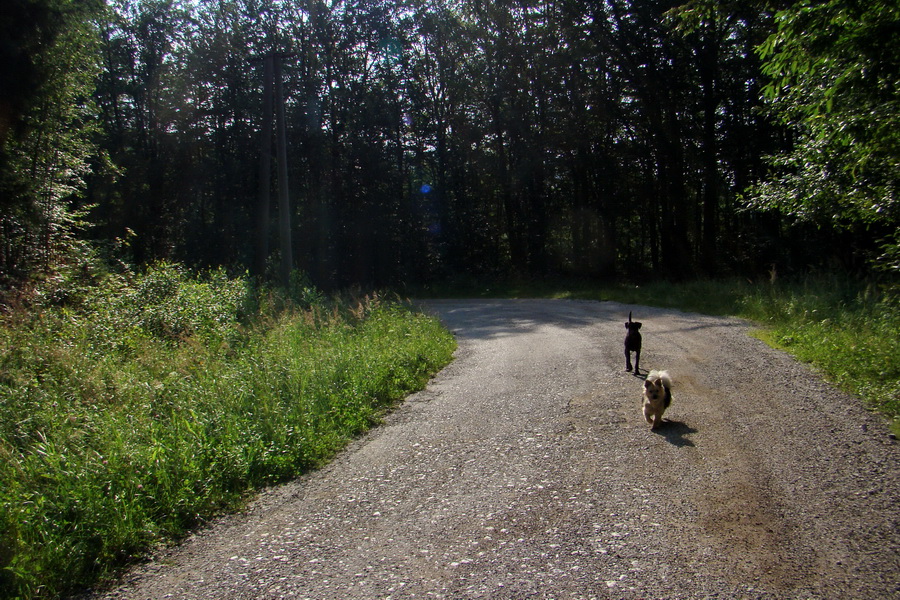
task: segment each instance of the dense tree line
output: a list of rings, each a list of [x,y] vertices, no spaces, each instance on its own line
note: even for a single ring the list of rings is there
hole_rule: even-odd
[[[12,0],[17,11],[1,25],[17,49],[3,67],[3,78],[21,82],[0,109],[3,145],[0,267],[5,285],[47,267],[83,239],[126,240],[136,263],[167,257],[198,266],[253,267],[260,234],[271,238],[272,256],[262,257],[273,273],[279,247],[277,220],[290,216],[293,263],[324,287],[419,282],[460,274],[690,277],[804,268],[814,263],[853,268],[897,264],[897,59],[898,9],[883,2],[774,3],[659,0],[295,0],[109,0],[107,5],[79,0]],[[290,215],[280,214],[274,201],[260,230],[260,181],[282,186],[274,161],[262,163],[265,134],[263,58],[277,52],[284,94]]]

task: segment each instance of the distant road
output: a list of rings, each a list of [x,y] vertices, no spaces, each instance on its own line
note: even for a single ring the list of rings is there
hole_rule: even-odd
[[[873,599],[900,598],[900,448],[881,421],[794,360],[748,336],[744,321],[612,303],[538,300],[452,300],[426,304],[459,338],[458,358],[423,391],[412,396],[378,428],[354,443],[327,468],[266,492],[242,514],[224,519],[129,574],[122,587],[96,598],[142,599],[275,599],[472,598]],[[674,401],[661,430],[651,433],[640,414],[640,379],[625,372],[622,344],[629,309],[644,323],[642,369],[667,368],[675,380]]]

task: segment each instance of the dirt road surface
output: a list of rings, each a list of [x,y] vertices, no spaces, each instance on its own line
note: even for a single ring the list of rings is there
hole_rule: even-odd
[[[120,588],[95,596],[110,599],[369,599],[378,598],[733,599],[900,599],[900,447],[879,418],[866,412],[857,400],[834,390],[809,368],[749,337],[743,321],[612,303],[537,300],[434,301],[427,304],[459,337],[457,359],[367,436],[355,442],[325,469],[263,493],[243,514],[222,519],[127,575]],[[674,400],[662,429],[651,433],[639,409],[641,379],[625,372],[622,345],[629,310],[644,323],[642,369],[666,368],[675,379]]]

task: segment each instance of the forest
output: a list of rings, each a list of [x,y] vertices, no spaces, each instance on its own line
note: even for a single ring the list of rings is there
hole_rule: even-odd
[[[562,286],[585,297],[741,316],[760,324],[764,340],[797,356],[900,428],[900,43],[900,2],[881,0],[4,0],[0,4],[0,598],[56,599],[109,583],[128,565],[247,501],[254,491],[316,469],[452,360],[457,341],[436,319],[414,311],[399,295]]]
[[[295,268],[323,289],[419,284],[462,277],[562,276],[669,280],[834,270],[870,277],[896,277],[900,264],[898,229],[900,6],[885,1],[467,0],[7,0],[0,25],[4,42],[0,51],[0,287],[7,292],[92,254],[143,266],[161,260],[275,279]]]

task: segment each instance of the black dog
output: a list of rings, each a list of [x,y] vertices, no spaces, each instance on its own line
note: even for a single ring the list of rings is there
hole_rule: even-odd
[[[635,355],[634,370],[635,374],[639,374],[639,364],[642,341],[641,335],[639,331],[643,323],[632,321],[632,313],[629,311],[629,320],[624,324],[627,331],[624,342],[624,347],[626,362],[626,371],[632,371],[632,367],[630,353],[634,351]]]

